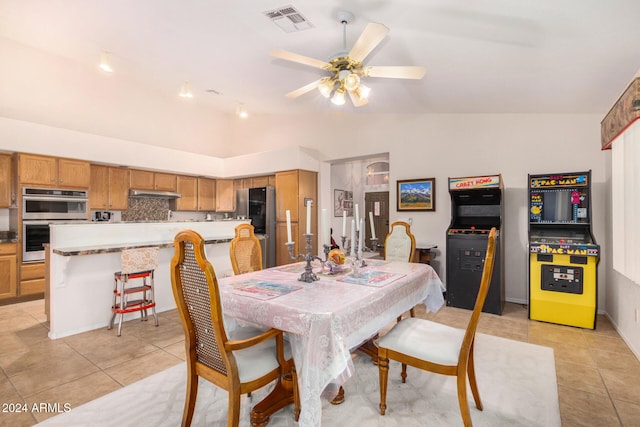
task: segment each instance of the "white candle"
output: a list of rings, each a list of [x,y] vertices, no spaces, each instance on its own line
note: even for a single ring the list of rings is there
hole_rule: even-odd
[[[327,209],[322,209],[323,234],[324,242],[325,245],[331,246],[331,243],[330,230],[327,212]]]
[[[371,238],[374,239],[376,238],[374,222],[373,212],[370,211],[369,214],[370,224],[371,234]]]
[[[355,204],[355,214],[356,230],[360,230],[360,224],[359,211],[358,204]]]
[[[342,233],[341,235],[342,237],[346,237],[346,211],[343,210],[343,216],[342,229]]]
[[[306,220],[306,233],[307,235],[311,234],[311,201],[307,201],[307,206],[306,204],[307,210],[306,208],[307,213]]]
[[[355,229],[356,229],[355,225],[355,221],[353,218],[351,221],[351,225],[350,244],[350,255],[354,257],[356,243],[355,240]]]
[[[293,243],[292,240],[291,221],[291,219],[290,210],[286,210],[286,216],[287,236],[287,244],[289,244]]]
[[[363,244],[364,226],[364,219],[365,218],[361,219],[361,223],[359,229],[360,231],[358,241],[358,253],[362,253]]]

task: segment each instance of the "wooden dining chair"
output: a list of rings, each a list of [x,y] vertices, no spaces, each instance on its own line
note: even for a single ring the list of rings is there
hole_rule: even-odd
[[[293,373],[293,395],[291,399],[280,402],[278,409],[291,403],[295,404],[294,414],[297,420],[300,410],[295,371],[292,358],[285,359],[285,352],[292,353],[285,346],[282,331],[275,329],[261,330],[251,327],[238,328],[228,334],[225,328],[218,284],[213,267],[206,257],[203,238],[196,231],[186,230],[177,234],[174,240],[175,253],[171,263],[172,288],[185,333],[185,341],[187,372],[187,389],[182,421],[182,426],[191,426],[197,395],[199,376],[228,391],[228,410],[227,427],[238,427],[240,414],[240,396],[259,389],[289,372]]]
[[[385,239],[384,248],[384,256],[386,260],[410,262],[412,261],[415,253],[416,244],[414,235],[410,232],[410,224],[403,221],[397,221],[392,223],[391,228]]]
[[[416,244],[414,235],[410,232],[410,224],[403,221],[397,221],[392,223],[390,232],[386,236],[384,246],[384,256],[385,260],[395,261],[410,262],[414,259]],[[415,308],[410,308],[410,316],[415,318]],[[399,316],[397,320],[400,321],[403,316]]]
[[[474,342],[477,325],[486,297],[493,271],[496,246],[496,229],[492,228],[488,237],[488,245],[479,289],[474,308],[466,330],[455,328],[420,318],[407,318],[399,322],[385,335],[378,341],[378,358],[380,389],[380,413],[384,415],[387,407],[386,400],[389,363],[389,359],[399,361],[402,365],[402,383],[406,382],[407,372],[407,365],[438,374],[457,376],[457,393],[460,410],[465,427],[473,426],[467,400],[467,375],[476,406],[479,410],[483,409],[475,377],[474,360]]]
[[[236,275],[255,271],[262,270],[262,251],[259,239],[254,235],[254,225],[244,223],[239,225],[235,229],[235,235],[230,244],[230,257],[233,270]]]

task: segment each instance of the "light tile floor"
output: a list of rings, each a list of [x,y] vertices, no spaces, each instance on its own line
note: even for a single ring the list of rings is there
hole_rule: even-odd
[[[156,328],[152,322],[129,321],[124,326],[120,339],[114,330],[101,329],[57,340],[48,340],[46,318],[43,312],[44,302],[42,300],[0,307],[0,426],[30,426],[62,411],[65,404],[75,407],[179,363],[184,359],[183,333],[178,314],[175,310],[159,314],[160,326]],[[526,306],[507,303],[502,316],[482,313],[478,328],[479,332],[546,346],[554,347],[562,424],[566,427],[587,426],[640,426],[640,363],[604,316],[599,316],[596,331],[549,324],[528,320]],[[418,306],[417,315],[456,327],[465,327],[470,314],[467,310],[445,307],[437,313],[426,313]]]

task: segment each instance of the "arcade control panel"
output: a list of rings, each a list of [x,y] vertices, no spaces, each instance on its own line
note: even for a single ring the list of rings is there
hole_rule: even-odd
[[[456,228],[448,229],[447,232],[448,235],[461,234],[488,234],[490,231],[490,229],[477,229],[476,227],[472,226],[469,228]]]

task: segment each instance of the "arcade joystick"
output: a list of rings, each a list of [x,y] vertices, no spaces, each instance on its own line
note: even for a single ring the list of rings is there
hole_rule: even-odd
[[[471,226],[470,228],[472,233],[476,232],[475,231],[475,226]]]

